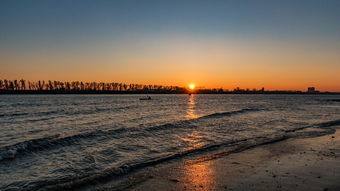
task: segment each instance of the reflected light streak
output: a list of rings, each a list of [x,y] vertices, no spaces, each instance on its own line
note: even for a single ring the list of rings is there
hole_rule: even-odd
[[[185,187],[190,188],[196,188],[193,190],[203,190],[201,191],[215,190],[216,182],[214,169],[211,165],[211,161],[204,161],[206,162],[197,163],[190,165],[185,165],[183,170],[185,175],[183,183]]]
[[[207,161],[198,163],[193,163],[190,165],[185,165],[183,170],[185,175],[184,175],[182,183],[184,187],[190,188],[194,188],[194,190],[201,190],[206,191],[211,190],[215,190],[215,171],[211,165],[210,161]],[[187,143],[189,147],[189,150],[202,147],[204,143],[200,141],[203,137],[196,131],[192,131],[184,138],[181,139]],[[196,113],[197,95],[193,94],[188,96],[187,107],[186,114],[187,112],[186,119],[193,119],[199,117]]]
[[[193,131],[193,132],[187,134],[185,138],[181,138],[182,140],[186,142],[188,146],[188,150],[192,150],[203,147],[204,145],[204,143],[200,141],[205,137],[199,135],[197,131]]]
[[[197,115],[195,110],[196,102],[196,98],[195,98],[196,96],[192,94],[188,96],[187,108],[186,113],[186,118],[189,119],[193,119],[198,117],[198,115]]]

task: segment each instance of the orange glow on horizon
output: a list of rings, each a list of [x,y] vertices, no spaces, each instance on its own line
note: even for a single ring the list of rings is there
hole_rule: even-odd
[[[184,87],[188,90],[194,91],[200,89],[222,88],[231,91],[237,87],[244,89],[259,89],[263,87],[267,90],[295,90],[306,91],[308,87],[314,87],[318,90],[339,92],[340,76],[337,72],[340,70],[338,48],[330,46],[323,46],[310,42],[300,43],[288,41],[256,40],[248,41],[227,38],[223,41],[219,38],[199,38],[179,35],[170,38],[146,37],[139,42],[145,49],[137,48],[128,38],[116,43],[119,45],[109,45],[95,44],[96,49],[84,49],[80,48],[77,54],[72,55],[67,52],[57,52],[53,51],[43,55],[39,51],[27,53],[20,51],[15,52],[7,51],[0,52],[0,63],[6,63],[1,66],[0,75],[2,79],[24,79],[28,81],[48,80],[96,82],[136,84],[174,86]],[[188,85],[194,82],[198,85],[193,89]],[[45,72],[37,72],[43,68]],[[101,63],[99,65],[93,63]]]

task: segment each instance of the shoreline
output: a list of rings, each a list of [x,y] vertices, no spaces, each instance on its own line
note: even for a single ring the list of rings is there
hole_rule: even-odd
[[[170,162],[169,163],[146,168],[122,177],[117,180],[93,187],[89,187],[89,189],[105,190],[133,190],[137,191],[156,190],[312,190],[340,190],[340,148],[340,131],[337,130],[334,134],[323,135],[316,137],[292,138],[281,141],[263,145],[223,156],[215,157],[202,156]]]
[[[4,90],[0,89],[0,95],[70,95],[81,95],[92,94],[96,95],[105,94],[111,95],[138,94],[177,94],[181,95],[186,94],[196,94],[219,95],[275,95],[340,95],[340,92],[308,92],[292,90],[286,90],[288,91],[283,90],[261,91],[221,91],[223,92],[215,91],[208,91],[198,90],[194,92],[182,91],[155,90],[126,90],[122,91],[104,90]]]

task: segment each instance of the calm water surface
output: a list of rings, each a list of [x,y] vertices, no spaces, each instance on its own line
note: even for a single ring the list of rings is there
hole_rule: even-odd
[[[142,95],[0,95],[0,190],[30,190],[60,188],[64,185],[81,184],[82,180],[99,179],[108,176],[124,174],[134,169],[158,163],[167,159],[180,158],[192,153],[199,154],[216,147],[223,148],[242,144],[255,145],[261,142],[271,141],[290,136],[303,136],[315,134],[330,133],[330,129],[340,125],[340,95],[183,95],[152,95],[153,100],[145,101],[138,100]]]

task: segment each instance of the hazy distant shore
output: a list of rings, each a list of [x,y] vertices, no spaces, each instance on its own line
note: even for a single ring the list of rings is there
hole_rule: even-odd
[[[149,90],[127,91],[117,91],[95,90],[0,90],[0,95],[3,94],[188,94],[192,92],[190,92],[183,90],[179,91],[157,90]],[[303,94],[314,95],[318,94],[318,95],[322,94],[331,95],[340,95],[340,92],[319,92],[311,93],[299,91],[228,91],[208,90],[198,90],[192,93],[194,94]]]

